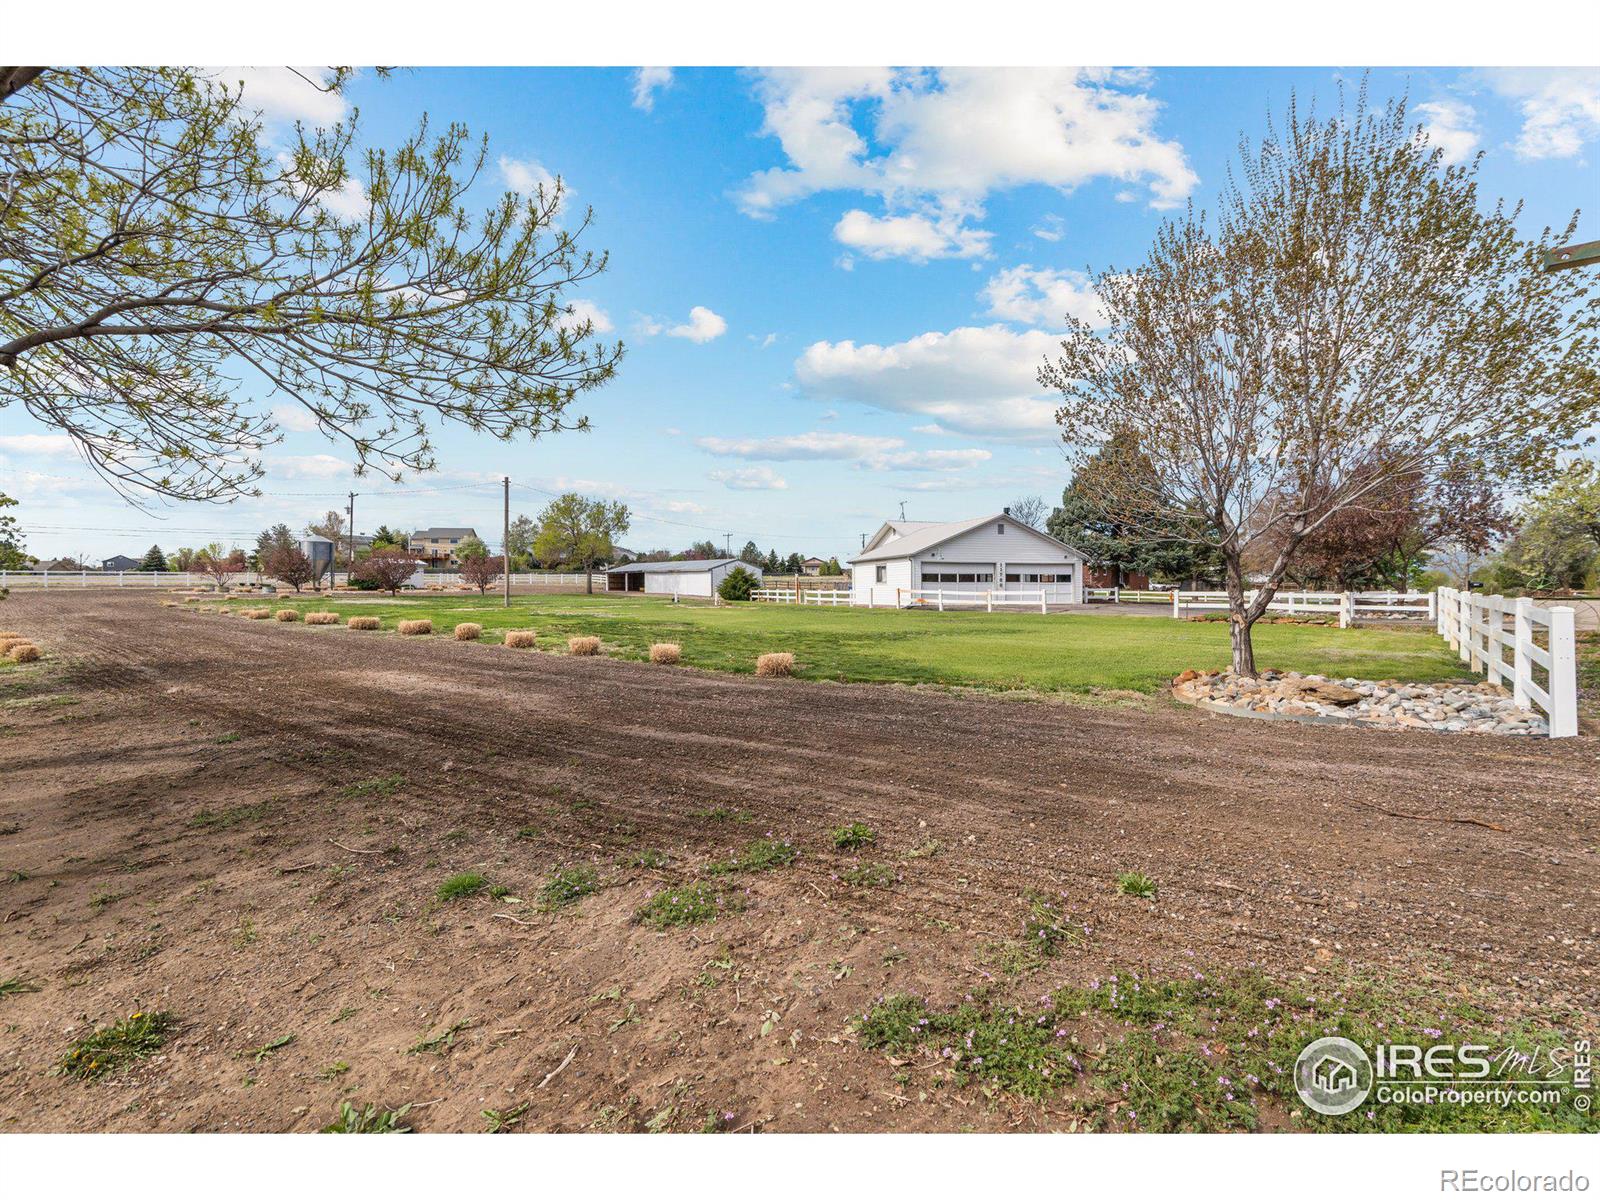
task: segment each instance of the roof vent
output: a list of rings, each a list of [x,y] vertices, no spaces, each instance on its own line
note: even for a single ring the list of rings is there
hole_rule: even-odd
[[[1008,506],[1003,509],[1003,515],[1009,517],[1011,514],[1011,508]]]

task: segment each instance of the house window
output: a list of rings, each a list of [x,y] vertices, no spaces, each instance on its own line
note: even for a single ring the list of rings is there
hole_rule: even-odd
[[[876,568],[876,582],[881,584],[886,582],[886,565],[878,565]]]
[[[1005,527],[1003,523],[997,523],[997,534],[1003,535],[1005,531]]]

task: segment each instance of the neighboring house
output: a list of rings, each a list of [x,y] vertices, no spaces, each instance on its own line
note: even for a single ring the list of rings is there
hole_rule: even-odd
[[[814,557],[804,559],[801,565],[802,573],[808,576],[817,576],[821,574],[823,569],[827,564],[825,560]]]
[[[1008,511],[971,520],[943,523],[892,521],[882,525],[852,561],[852,604],[898,607],[913,603],[913,592],[938,589],[950,596],[963,593],[978,597],[989,591],[1042,592],[1048,604],[1073,604],[1082,602],[1083,556],[1075,548],[1011,518]]]
[[[742,568],[760,579],[763,573],[761,569],[736,558],[719,558],[645,563],[637,562],[611,568],[607,573],[607,591],[639,592],[655,595],[679,595],[709,598],[733,569]]]
[[[81,571],[87,569],[76,560],[69,558],[59,558],[40,562],[33,569],[43,571]]]
[[[1093,588],[1107,588],[1116,587],[1133,590],[1149,590],[1150,580],[1147,574],[1119,569],[1114,567],[1089,565],[1084,569],[1084,585]]]
[[[472,527],[433,527],[416,531],[410,538],[409,548],[418,555],[431,567],[457,566],[456,549],[462,542],[479,537]]]
[[[119,572],[137,570],[142,560],[123,555],[115,555],[102,561],[102,570],[108,572]]]

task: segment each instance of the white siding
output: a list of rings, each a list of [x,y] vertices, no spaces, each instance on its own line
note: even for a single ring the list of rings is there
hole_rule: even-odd
[[[859,563],[855,565],[852,580],[852,603],[880,607],[895,607],[910,600],[903,593],[915,587],[913,566],[910,559],[897,559],[874,563]],[[884,568],[885,582],[877,582],[878,567]]]
[[[711,571],[701,572],[650,572],[643,575],[646,594],[710,597],[712,593]]]

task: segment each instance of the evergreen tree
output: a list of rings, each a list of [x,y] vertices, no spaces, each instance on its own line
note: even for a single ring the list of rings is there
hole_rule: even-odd
[[[166,558],[158,545],[153,545],[142,559],[137,569],[146,572],[166,572],[168,568]]]
[[[752,540],[746,542],[739,554],[740,560],[752,566],[761,567],[763,563],[763,558],[756,544]]]

